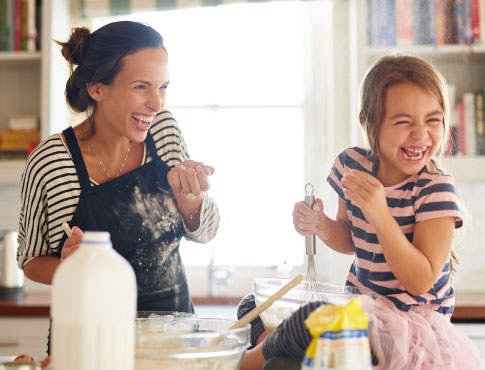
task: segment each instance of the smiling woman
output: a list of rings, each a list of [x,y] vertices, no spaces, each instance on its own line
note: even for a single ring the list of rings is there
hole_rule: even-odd
[[[22,179],[22,207],[20,221],[18,260],[27,277],[38,282],[50,284],[58,266],[79,248],[84,231],[106,231],[110,233],[114,249],[130,263],[135,271],[138,291],[137,310],[194,312],[183,264],[179,252],[180,240],[185,237],[200,243],[209,241],[217,232],[219,217],[217,207],[207,193],[210,187],[208,177],[214,173],[214,168],[189,159],[181,132],[172,114],[165,109],[165,92],[169,81],[167,55],[161,35],[151,27],[138,22],[122,21],[108,24],[91,33],[86,27],[74,28],[68,42],[58,42],[62,47],[62,54],[70,66],[71,74],[66,84],[66,98],[70,108],[87,116],[82,123],[44,140],[29,157]],[[72,229],[72,235],[66,237],[61,226],[65,221]]]

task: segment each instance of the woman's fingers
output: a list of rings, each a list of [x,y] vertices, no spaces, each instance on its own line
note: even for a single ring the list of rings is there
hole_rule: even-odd
[[[195,169],[191,168],[190,168],[186,170],[187,176],[187,180],[189,188],[190,188],[189,193],[194,194],[192,195],[197,196],[201,194],[201,188],[199,180],[198,174]]]
[[[167,180],[174,194],[175,193],[181,193],[182,189],[178,172],[177,167],[175,167],[168,172],[167,176]]]
[[[179,191],[183,194],[189,194],[191,193],[191,189],[187,176],[188,175],[187,171],[189,171],[192,175],[193,169],[188,169],[183,165],[181,165],[177,167],[177,170],[181,187],[181,191]]]
[[[64,243],[63,247],[61,251],[61,260],[63,260],[68,257],[74,252],[78,249],[82,241],[83,234],[82,230],[78,227],[77,226],[73,226],[72,231],[72,236],[67,238]]]
[[[66,259],[67,258],[79,248],[79,245],[75,245],[77,246],[68,247],[64,247],[61,252],[61,259],[62,261]]]
[[[168,174],[168,181],[174,193],[179,193],[184,195],[188,195],[190,194],[196,196],[200,195],[204,191],[209,190],[210,186],[208,176],[212,175],[215,171],[213,167],[205,165],[203,163],[190,160],[186,160],[180,165],[172,169]]]

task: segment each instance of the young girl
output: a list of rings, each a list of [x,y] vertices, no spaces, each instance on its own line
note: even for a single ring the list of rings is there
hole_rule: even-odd
[[[377,293],[377,300],[364,300],[363,307],[369,317],[369,336],[373,351],[375,368],[396,369],[478,369],[484,367],[472,342],[449,322],[453,311],[455,293],[450,281],[455,259],[452,250],[454,229],[462,226],[463,219],[453,177],[445,173],[434,159],[443,152],[449,129],[449,114],[445,81],[436,69],[421,59],[408,56],[388,56],[380,59],[370,68],[361,85],[359,120],[369,145],[368,149],[358,147],[348,148],[338,155],[327,180],[339,196],[336,218],[332,219],[325,214],[322,201],[318,198],[311,210],[303,201],[294,205],[293,220],[297,232],[305,236],[317,235],[326,245],[338,252],[355,255],[345,284],[353,286],[370,288]],[[304,318],[317,306],[313,303],[300,309],[264,341],[263,345],[249,353],[246,364],[253,359],[300,356],[310,337],[303,324]],[[294,333],[301,333],[293,345],[288,345]]]

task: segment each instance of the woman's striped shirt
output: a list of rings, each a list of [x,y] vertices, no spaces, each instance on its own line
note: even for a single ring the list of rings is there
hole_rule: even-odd
[[[20,268],[35,257],[46,255],[60,256],[60,241],[63,235],[62,223],[70,221],[75,213],[81,192],[81,188],[75,167],[68,149],[61,138],[61,134],[54,134],[45,140],[32,152],[27,161],[21,180],[21,206],[18,243],[19,243],[17,260]],[[169,111],[163,110],[156,117],[150,129],[154,140],[158,156],[171,168],[178,165],[189,157],[185,143],[177,122]],[[214,201],[204,193],[204,197],[201,207],[201,216],[200,227],[191,233],[184,225],[186,232],[185,238],[196,242],[203,243],[210,241],[216,234],[219,223],[219,211]],[[142,165],[153,160],[146,148]],[[95,182],[91,181],[91,186],[97,186]]]
[[[411,306],[422,305],[432,305],[435,310],[441,313],[450,315],[454,308],[454,290],[451,284],[451,270],[449,262],[445,264],[434,285],[428,292],[418,296],[412,295],[405,288],[395,277],[386,261],[374,227],[365,218],[360,208],[351,201],[345,198],[341,181],[343,175],[353,169],[363,171],[375,176],[377,165],[376,161],[370,159],[370,152],[364,148],[355,147],[347,149],[338,155],[327,180],[346,204],[352,239],[354,247],[354,260],[350,268],[346,284],[360,287],[364,286],[389,299],[399,308],[407,311]],[[455,217],[455,228],[462,227],[463,220],[454,180],[452,176],[446,174],[438,168],[436,162],[432,161],[417,174],[411,176],[404,181],[396,185],[384,188],[390,211],[408,240],[413,242],[413,234],[416,223],[434,218],[449,217]]]

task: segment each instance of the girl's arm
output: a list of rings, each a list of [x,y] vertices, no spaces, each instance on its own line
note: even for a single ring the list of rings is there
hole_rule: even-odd
[[[353,170],[342,178],[342,182],[345,186],[344,192],[347,198],[359,206],[368,222],[374,226],[386,260],[396,278],[403,284],[407,291],[414,295],[419,295],[428,291],[436,281],[450,253],[455,225],[455,217],[446,217],[431,219],[417,223],[414,230],[413,243],[409,242],[391,213],[388,207],[383,185],[374,177],[361,171]]]
[[[338,252],[345,254],[354,254],[354,249],[352,241],[350,228],[345,201],[342,198],[338,197],[338,206],[335,220],[330,219],[323,213],[324,217],[317,227],[317,236],[329,247]]]
[[[339,197],[337,212],[335,220],[331,219],[325,214],[322,199],[316,198],[312,209],[303,202],[296,202],[293,213],[293,222],[297,232],[304,236],[309,236],[316,235],[328,246],[338,252],[346,254],[353,254],[353,246],[351,238],[351,233],[344,200]]]
[[[380,242],[386,259],[393,273],[409,292],[414,295],[421,295],[433,287],[449,256],[451,249],[455,223],[455,217],[446,217],[427,220],[415,224],[413,243],[409,242],[393,217],[389,214],[389,216],[383,217],[382,221],[376,225],[376,232]]]

